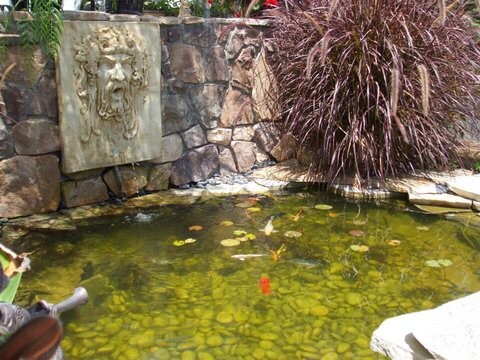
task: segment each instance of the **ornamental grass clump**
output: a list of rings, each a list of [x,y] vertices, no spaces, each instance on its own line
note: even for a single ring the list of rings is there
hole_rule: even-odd
[[[315,0],[296,4],[276,19],[270,36],[277,48],[271,59],[271,65],[278,82],[282,133],[290,133],[296,137],[300,152],[308,152],[312,171],[326,175],[330,181],[339,176],[355,175],[357,179],[375,176],[382,178],[417,169],[448,168],[459,161],[457,148],[466,128],[472,128],[472,120],[467,127],[467,119],[474,119],[475,102],[480,100],[480,49],[479,38],[459,2],[400,0]]]

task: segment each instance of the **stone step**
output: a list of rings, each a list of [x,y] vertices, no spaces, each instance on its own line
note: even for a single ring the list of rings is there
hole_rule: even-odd
[[[477,201],[480,201],[480,175],[472,175],[474,176],[469,176],[455,177],[454,179],[446,181],[446,184],[451,191],[460,196]]]
[[[456,195],[448,194],[425,194],[409,193],[409,202],[416,205],[426,205],[446,207],[454,208],[469,209],[472,207],[472,200],[461,197]]]

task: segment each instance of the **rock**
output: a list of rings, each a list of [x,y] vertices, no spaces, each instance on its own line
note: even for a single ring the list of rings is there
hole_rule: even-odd
[[[264,163],[270,160],[270,158],[268,154],[262,150],[258,148],[258,147],[255,143],[254,145],[254,150],[256,161],[256,163]]]
[[[295,137],[290,134],[285,134],[280,140],[273,148],[270,153],[278,162],[282,162],[289,159],[294,157],[297,143]]]
[[[245,126],[238,126],[234,128],[233,133],[232,140],[243,141],[251,141],[254,135],[254,130],[253,126],[249,125]]]
[[[180,43],[175,43],[170,50],[170,60],[172,73],[178,78],[186,83],[201,83],[205,82],[205,75],[200,52],[196,47]]]
[[[155,163],[162,163],[174,161],[180,158],[182,155],[184,147],[182,139],[180,135],[176,134],[173,134],[163,137],[162,142],[162,152],[161,157],[156,159],[150,160]]]
[[[97,177],[103,174],[104,168],[96,168],[98,169],[94,169],[82,171],[76,173],[72,173],[68,174],[68,178],[72,180],[80,180],[84,179]]]
[[[250,124],[254,122],[253,111],[252,112],[251,100],[248,96],[233,88],[229,88],[226,93],[223,103],[222,109],[222,113],[220,119],[219,125],[223,127],[230,127],[236,125],[246,124]]]
[[[274,147],[279,140],[279,133],[274,123],[264,122],[262,123],[258,123],[254,125],[254,136],[253,140],[258,146],[262,150],[268,153],[272,151]]]
[[[404,177],[400,178],[387,179],[384,183],[384,187],[388,190],[396,192],[409,193],[424,194],[428,193],[433,194],[446,192],[441,190],[437,184],[433,181],[426,179],[419,178],[415,177]]]
[[[477,201],[480,201],[480,175],[473,175],[471,176],[466,176],[456,177],[451,180],[447,180],[446,184],[451,191],[460,196]]]
[[[208,82],[223,81],[228,81],[230,77],[229,74],[229,68],[228,64],[226,60],[224,48],[220,46],[215,46],[208,51],[206,55],[206,66],[205,68],[206,78]]]
[[[0,217],[5,217],[10,218],[29,215],[39,213],[54,211],[58,208],[60,201],[60,179],[59,162],[57,157],[53,155],[35,156],[34,157],[22,156],[17,156],[4,160],[0,164]]]
[[[221,100],[224,96],[225,91],[225,87],[217,84],[206,84],[198,90],[194,91],[193,96],[194,104],[200,116],[200,121],[205,128],[210,129],[216,128],[218,125],[218,119],[222,112]]]
[[[449,207],[440,206],[420,205],[416,204],[415,207],[424,212],[431,214],[446,214],[464,212],[470,213],[470,209],[453,208]]]
[[[103,12],[95,11],[72,11],[64,10],[63,12],[63,16],[64,20],[90,21],[108,21],[109,17],[109,14]]]
[[[31,59],[34,63],[30,64],[26,59],[24,52],[21,46],[18,45],[8,46],[8,52],[6,52],[9,58],[0,60],[0,73],[3,73],[9,65],[15,63],[15,65],[8,74],[6,81],[15,81],[16,84],[24,88],[31,88],[41,76],[43,69],[48,59],[39,48],[34,49],[33,56]],[[5,102],[8,99],[4,98]]]
[[[220,166],[219,171],[221,175],[226,175],[237,172],[237,169],[235,161],[233,157],[233,155],[230,149],[225,147],[226,148],[220,148],[219,151],[219,158]]]
[[[147,185],[148,168],[140,166],[134,166],[136,167],[126,166],[119,166],[118,168],[120,175],[121,184],[121,188],[114,169],[113,168],[103,175],[103,179],[111,191],[115,193],[118,197],[125,193],[126,196],[130,196],[136,194],[141,189]]]
[[[472,206],[472,210],[477,211],[475,212],[480,212],[480,202],[478,201],[473,201]]]
[[[210,144],[191,151],[186,154],[181,158],[173,163],[172,167],[171,182],[172,184],[177,186],[192,182],[197,182],[211,177],[218,167],[219,163],[219,155],[215,145]]]
[[[274,120],[278,113],[277,102],[277,96],[278,88],[277,90],[275,79],[267,63],[266,58],[265,51],[261,51],[254,64],[253,70],[252,101],[254,113],[260,121]]]
[[[83,180],[73,181],[67,181],[61,184],[61,189],[62,199],[66,207],[69,208],[104,201],[108,199],[107,187],[99,175],[98,177]]]
[[[454,195],[448,194],[421,194],[409,193],[409,202],[416,205],[444,206],[446,207],[457,208],[470,209],[472,205],[472,200],[466,199],[462,197]]]
[[[260,32],[252,27],[247,26],[242,24],[238,24],[224,36],[219,36],[219,43],[220,43],[226,40],[225,50],[226,54],[226,58],[229,60],[235,58],[243,48],[250,45],[257,48],[261,46],[261,36]]]
[[[0,118],[0,160],[6,159],[11,157],[15,155],[14,147],[13,134],[7,127]]]
[[[256,158],[254,150],[254,143],[250,142],[242,141],[231,141],[231,145],[236,162],[237,166],[239,172],[242,172],[250,170],[255,162]]]
[[[139,15],[127,14],[109,14],[109,20],[112,22],[136,22],[136,23],[140,22],[140,18]]]
[[[58,109],[57,88],[55,74],[55,69],[53,68],[46,68],[40,78],[34,90],[30,105],[26,115],[46,116],[51,119],[57,121],[58,117]]]
[[[255,54],[255,49],[252,45],[242,49],[238,57],[232,65],[232,78],[233,86],[241,89],[245,91],[249,91],[252,87],[253,77],[253,65]]]
[[[60,150],[60,134],[59,125],[43,117],[41,118],[31,118],[16,124],[12,129],[15,142],[15,149],[18,155],[36,155],[43,154]]]
[[[162,129],[163,137],[177,132],[183,131],[194,125],[190,111],[183,95],[178,95],[162,94]]]
[[[25,109],[27,108],[29,99],[31,98],[31,91],[24,88],[21,88],[15,85],[11,85],[7,83],[2,91],[2,95],[5,106],[6,113],[5,122],[10,125],[19,121],[24,117]]]
[[[480,351],[476,342],[480,336],[480,328],[478,327],[480,292],[478,292],[463,298],[449,302],[434,309],[407,314],[387,319],[373,333],[370,345],[373,350],[387,356],[393,360],[422,359],[480,359]]]
[[[171,174],[171,170],[172,164],[167,162],[166,164],[162,164],[150,167],[148,175],[148,180],[146,185],[145,190],[149,191],[153,191],[162,190],[168,189],[169,183],[169,179]]]
[[[181,135],[188,149],[189,148],[193,148],[201,146],[206,144],[207,142],[203,130],[200,125],[196,125],[182,133]]]
[[[209,143],[217,144],[226,146],[229,145],[232,137],[232,129],[226,128],[215,128],[217,129],[208,130],[207,133],[207,139]]]
[[[215,44],[216,37],[213,26],[211,26],[208,24],[203,24],[204,20],[203,18],[199,18],[202,20],[201,23],[184,27],[185,32],[183,38],[183,42],[193,46],[198,46],[204,48],[209,48]],[[185,24],[186,19],[183,19]]]

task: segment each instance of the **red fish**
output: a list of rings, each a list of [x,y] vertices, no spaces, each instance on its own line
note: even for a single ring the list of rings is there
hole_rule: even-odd
[[[269,279],[265,277],[261,277],[259,281],[259,287],[260,287],[263,294],[271,294],[270,283]]]

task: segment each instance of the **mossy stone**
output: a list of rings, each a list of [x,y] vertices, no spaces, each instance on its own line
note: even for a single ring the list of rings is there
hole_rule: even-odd
[[[220,335],[216,334],[214,334],[207,337],[206,342],[207,345],[213,347],[217,347],[222,345],[224,341],[223,342],[223,338]]]
[[[224,311],[222,311],[218,313],[216,317],[216,320],[221,323],[226,324],[233,322],[233,318],[232,314],[229,313]]]
[[[349,343],[341,342],[337,344],[336,348],[336,352],[339,354],[341,354],[345,352],[350,349],[351,345]]]
[[[362,302],[362,298],[360,294],[351,292],[348,292],[345,296],[345,300],[348,304],[353,306],[358,305]]]
[[[318,305],[316,306],[315,306],[310,309],[310,313],[315,316],[325,316],[329,311],[327,307],[322,305]]]

